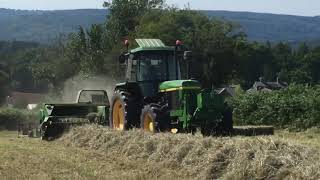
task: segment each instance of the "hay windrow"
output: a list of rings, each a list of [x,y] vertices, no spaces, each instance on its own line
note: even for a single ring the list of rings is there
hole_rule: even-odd
[[[126,157],[130,161],[145,162],[147,166],[151,166],[148,172],[153,173],[154,177],[164,177],[163,173],[173,171],[182,178],[199,179],[320,179],[320,151],[315,149],[305,147],[291,144],[283,139],[271,137],[207,137],[205,138],[200,135],[176,134],[151,134],[145,133],[139,130],[135,130],[124,132],[120,132],[97,126],[83,126],[73,128],[58,141],[70,146],[80,147],[84,148],[97,150],[103,152],[108,156],[117,156]]]

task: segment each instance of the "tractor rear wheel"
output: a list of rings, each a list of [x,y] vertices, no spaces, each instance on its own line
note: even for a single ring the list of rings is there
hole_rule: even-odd
[[[139,105],[131,95],[130,93],[123,91],[116,90],[114,93],[111,103],[111,107],[109,117],[109,124],[111,128],[122,131],[127,130],[132,127],[136,127],[138,122],[140,109],[141,109]]]
[[[165,113],[161,111],[160,107],[159,107],[155,105],[146,105],[142,110],[140,120],[140,125],[143,130],[147,132],[151,132],[154,133],[159,132],[163,132],[168,131],[169,127],[169,117],[166,118],[166,117]]]

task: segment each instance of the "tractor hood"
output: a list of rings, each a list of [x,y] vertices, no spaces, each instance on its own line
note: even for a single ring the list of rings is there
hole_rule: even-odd
[[[181,90],[200,90],[201,88],[201,86],[199,82],[195,80],[176,80],[172,81],[167,81],[160,84],[159,88],[160,92],[167,92]]]

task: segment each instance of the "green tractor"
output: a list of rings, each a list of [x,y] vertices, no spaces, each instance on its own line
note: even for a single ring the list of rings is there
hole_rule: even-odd
[[[119,62],[126,65],[126,81],[116,85],[110,105],[110,115],[109,119],[110,127],[117,130],[127,130],[131,128],[141,128],[146,131],[151,132],[171,132],[176,133],[185,132],[192,133],[199,130],[205,135],[227,133],[231,133],[233,129],[232,112],[225,103],[223,97],[219,95],[212,89],[201,89],[201,83],[188,77],[184,81],[182,71],[188,72],[189,66],[189,61],[192,57],[191,51],[184,51],[180,41],[177,41],[175,47],[166,46],[160,39],[135,39],[139,47],[128,51],[128,42],[126,40],[127,52],[122,54],[119,58]]]
[[[203,135],[230,135],[234,134],[255,135],[272,135],[274,131],[272,127],[251,127],[233,128],[232,111],[227,105],[222,95],[217,94],[214,89],[202,89],[200,82],[189,77],[189,64],[193,54],[189,51],[185,51],[180,41],[176,41],[176,46],[172,47],[164,45],[163,41],[156,39],[137,39],[138,48],[128,51],[128,41],[126,41],[127,51],[119,57],[119,63],[126,65],[126,81],[116,85],[111,102],[109,103],[107,92],[103,90],[83,90],[79,92],[75,103],[61,104],[54,104],[50,103],[44,104],[40,112],[40,128],[42,140],[49,140],[61,136],[65,129],[73,125],[79,125],[93,123],[111,127],[111,128],[122,131],[134,128],[140,128],[148,132],[194,133],[199,130]]]

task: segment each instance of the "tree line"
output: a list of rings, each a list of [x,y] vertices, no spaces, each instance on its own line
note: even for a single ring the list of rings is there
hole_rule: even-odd
[[[250,42],[242,31],[240,26],[235,23],[209,17],[201,13],[187,9],[180,10],[167,6],[163,0],[134,0],[128,1],[114,0],[103,5],[110,10],[104,24],[95,24],[87,29],[80,27],[77,32],[70,34],[67,42],[58,40],[50,45],[42,45],[34,43],[23,43],[19,46],[12,46],[15,42],[0,42],[0,83],[1,89],[0,93],[2,97],[11,89],[20,91],[43,92],[61,88],[66,79],[79,74],[86,76],[101,74],[112,77],[120,81],[123,76],[123,68],[117,61],[119,55],[124,49],[123,40],[128,39],[133,42],[135,38],[159,38],[168,45],[173,45],[177,39],[181,40],[188,49],[193,51],[192,68],[191,73],[194,78],[199,79],[204,87],[219,86],[230,84],[239,84],[245,89],[250,88],[255,81],[262,77],[267,81],[274,81],[278,78],[289,83],[316,85],[320,81],[320,47],[311,46],[303,42],[297,47],[292,47],[289,43],[281,42],[274,44],[267,42]],[[135,46],[132,42],[131,48]]]

